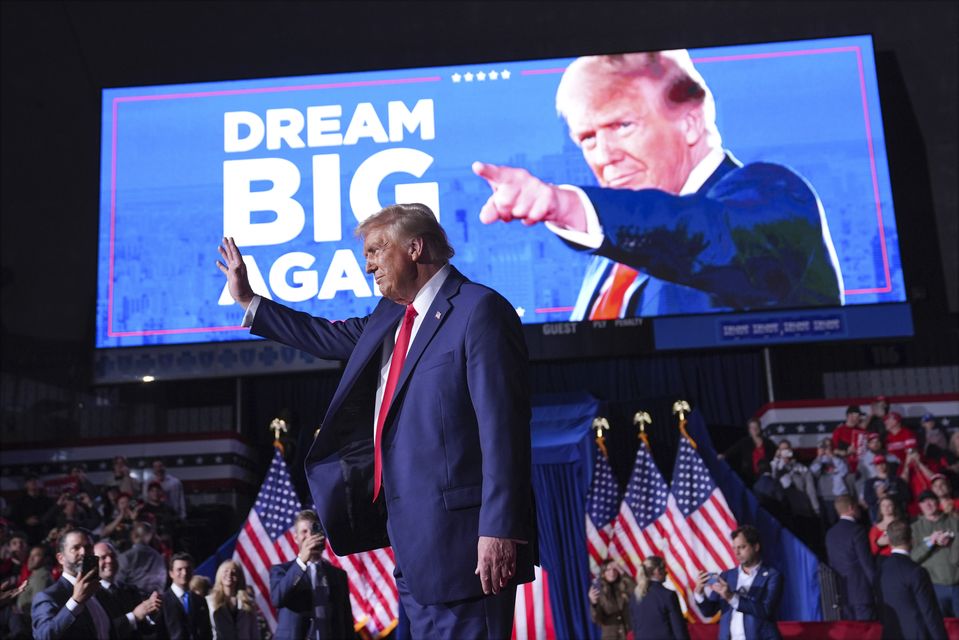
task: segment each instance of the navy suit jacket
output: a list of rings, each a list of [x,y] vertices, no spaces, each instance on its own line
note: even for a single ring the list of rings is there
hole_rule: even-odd
[[[829,564],[838,575],[838,580],[844,605],[867,605],[874,604],[875,562],[870,550],[866,528],[857,523],[841,519],[827,532],[825,541]]]
[[[73,585],[64,577],[62,577],[43,591],[35,596],[31,608],[33,635],[34,640],[89,640],[96,637],[96,630],[91,613],[85,603],[80,614],[76,615],[65,607],[66,603],[73,596]],[[108,618],[112,618],[112,608],[104,605],[102,595],[99,591],[92,596],[103,606]],[[111,639],[121,637],[116,620],[111,619],[110,630]]]
[[[651,581],[646,595],[640,602],[631,604],[630,617],[634,640],[662,640],[666,639],[681,640],[688,640],[689,636],[688,628],[681,609],[678,596],[675,592],[665,588],[661,582]]]
[[[820,200],[808,182],[784,166],[759,162],[743,166],[728,153],[723,162],[696,193],[678,196],[655,189],[633,190],[583,187],[603,226],[605,239],[588,268],[571,319],[585,320],[614,264],[621,263],[641,271],[627,297],[623,317],[652,316],[682,313],[844,304],[844,286]]]
[[[270,570],[270,595],[273,606],[278,609],[278,625],[274,636],[275,640],[302,640],[309,630],[313,613],[313,598],[311,581],[304,570],[303,572],[295,560],[272,566]],[[344,571],[323,560],[323,569],[326,574],[329,587],[329,621],[331,638],[336,639],[354,638],[353,617],[349,597],[348,577]]]
[[[161,609],[157,616],[157,640],[212,640],[212,628],[210,614],[205,599],[189,591],[189,615],[184,609],[182,604],[173,591],[168,588],[162,595],[162,602]]]
[[[476,570],[478,535],[528,541],[517,546],[517,568],[513,583],[532,582],[537,549],[531,478],[530,407],[527,352],[518,316],[507,300],[489,288],[470,282],[453,267],[424,318],[410,347],[386,420],[383,436],[383,498],[372,504],[374,402],[384,341],[392,337],[404,313],[404,307],[382,298],[370,316],[334,322],[296,312],[265,299],[260,302],[251,331],[326,359],[347,360],[341,380],[304,464],[313,499],[333,550],[339,556],[392,545],[397,565],[417,603],[431,605],[484,595]]]
[[[764,564],[759,567],[759,572],[746,594],[739,593],[738,611],[744,614],[743,624],[746,637],[750,639],[772,640],[781,638],[776,622],[778,607],[781,599],[783,586],[781,573],[773,567]],[[699,607],[704,615],[711,616],[718,612],[722,613],[719,626],[718,640],[726,640],[730,638],[731,609],[727,601],[719,597],[714,591]],[[737,591],[738,567],[724,571],[721,575],[733,592]]]
[[[879,581],[882,600],[881,607],[881,617],[884,639],[921,640],[945,640],[947,636],[943,619],[928,572],[907,555],[893,553],[882,561],[879,570]]]

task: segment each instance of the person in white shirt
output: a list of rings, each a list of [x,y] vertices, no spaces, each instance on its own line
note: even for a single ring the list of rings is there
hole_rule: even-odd
[[[778,640],[781,636],[776,623],[778,607],[782,596],[783,582],[781,573],[773,567],[762,563],[759,531],[751,525],[744,525],[731,532],[733,550],[740,565],[717,574],[703,572],[698,576],[694,593],[694,601],[704,615],[709,616],[722,612],[718,636],[718,640]]]
[[[143,498],[147,500],[150,483],[155,482],[160,483],[166,497],[166,502],[177,514],[181,520],[187,518],[187,512],[185,494],[181,480],[168,473],[162,460],[157,459],[152,462],[152,476],[148,478],[142,483],[143,489]]]

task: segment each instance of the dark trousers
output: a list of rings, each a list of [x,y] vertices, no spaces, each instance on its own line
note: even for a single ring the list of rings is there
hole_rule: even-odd
[[[512,585],[498,594],[470,599],[431,605],[423,605],[415,601],[398,565],[394,572],[402,606],[409,621],[410,636],[416,640],[443,640],[447,639],[464,640],[509,640],[512,632],[516,587]]]
[[[842,620],[865,621],[876,620],[875,607],[871,604],[850,604],[842,606]]]
[[[947,585],[933,584],[935,594],[943,617],[959,617],[959,585]]]

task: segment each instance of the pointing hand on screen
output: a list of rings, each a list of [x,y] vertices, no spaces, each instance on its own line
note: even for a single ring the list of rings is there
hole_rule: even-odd
[[[500,220],[507,222],[518,219],[528,226],[543,221],[550,221],[564,228],[582,231],[586,231],[586,219],[585,212],[577,194],[543,182],[524,169],[474,162],[472,166],[473,171],[488,182],[493,192],[480,211],[480,220],[487,224]]]
[[[222,244],[218,247],[218,251],[224,262],[217,260],[217,266],[227,277],[230,295],[245,309],[250,303],[255,295],[249,281],[246,267],[241,254],[232,237],[224,237]]]

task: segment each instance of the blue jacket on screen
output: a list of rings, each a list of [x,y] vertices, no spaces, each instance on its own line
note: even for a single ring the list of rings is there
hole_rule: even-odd
[[[811,186],[789,168],[766,162],[742,166],[728,153],[720,165],[695,194],[678,196],[655,189],[634,190],[586,187],[582,188],[596,210],[605,238],[588,267],[571,319],[586,319],[610,272],[617,261],[640,271],[622,308],[621,317],[654,316],[718,311],[841,305],[844,301],[844,287],[821,203]]]

